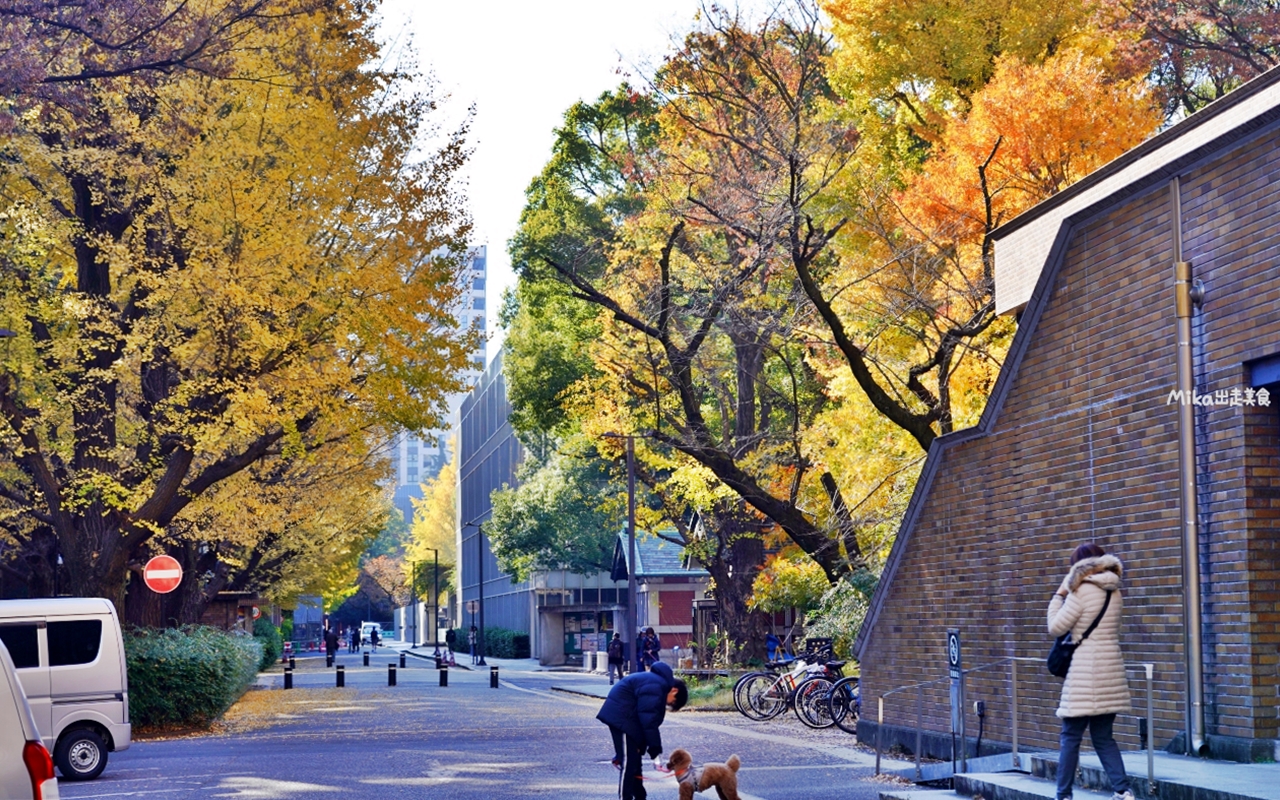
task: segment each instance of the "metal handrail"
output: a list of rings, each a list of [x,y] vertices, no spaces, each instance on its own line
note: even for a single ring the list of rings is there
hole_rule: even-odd
[[[917,716],[915,757],[916,779],[922,778],[921,759],[923,728],[924,689],[928,686],[950,680],[950,676],[901,686],[882,693],[878,698],[875,773],[880,774],[884,720],[884,701],[886,697],[915,688],[917,695]],[[1019,750],[1019,721],[1018,662],[1043,663],[1043,659],[1027,657],[1005,657],[989,663],[961,670],[963,676],[1006,664],[1010,666],[1011,697],[1010,702],[1011,736],[1011,753],[1012,767],[1021,770]],[[1148,790],[1153,793],[1155,789],[1154,772],[1154,750],[1153,689],[1154,663],[1127,663],[1126,670],[1139,670],[1145,674],[1146,692],[1146,737]],[[962,742],[962,750],[967,753],[967,742]]]

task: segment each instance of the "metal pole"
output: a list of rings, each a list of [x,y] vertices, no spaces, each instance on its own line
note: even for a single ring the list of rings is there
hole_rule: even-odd
[[[439,648],[438,619],[438,603],[439,599],[438,586],[439,570],[438,553],[438,549],[433,549],[434,559],[434,569],[432,602],[431,606],[432,612],[431,622],[432,626],[432,637],[435,647],[434,655],[437,659],[441,656]]]
[[[883,708],[884,710],[883,695],[878,700],[877,729],[876,735],[875,762],[875,770],[874,774],[878,776],[880,773],[881,751],[882,745],[882,735],[884,724],[884,719]]]
[[[960,760],[961,772],[967,772],[967,738],[966,713],[965,672],[962,670],[959,685],[959,715],[960,729],[959,733],[960,741]]]
[[[1187,691],[1185,734],[1188,754],[1200,755],[1204,747],[1203,692],[1200,584],[1195,439],[1194,373],[1192,331],[1193,300],[1192,295],[1192,265],[1183,259],[1180,190],[1180,180],[1175,176],[1170,183],[1173,229],[1173,253],[1175,273],[1175,305],[1177,340],[1178,429],[1183,549],[1184,627]]]
[[[407,612],[411,615],[411,647],[417,647],[417,624],[416,626],[418,599],[416,582],[417,574],[417,561],[411,561],[411,603]]]
[[[1153,697],[1152,693],[1154,664],[1148,663],[1145,665],[1147,700],[1146,704],[1147,726],[1147,756],[1148,778],[1148,797],[1155,797],[1155,792],[1153,748],[1154,735],[1153,720]]]
[[[921,759],[923,722],[924,694],[924,684],[922,683],[917,685],[917,722],[915,756],[916,780],[918,781],[922,779]]]
[[[1011,662],[1011,733],[1012,767],[1020,770],[1019,747],[1018,708],[1018,663],[1015,657]]]
[[[479,658],[476,665],[487,666],[484,656],[484,634],[485,630],[484,607],[483,580],[484,545],[483,525],[478,525],[477,530],[477,537],[479,557],[477,562],[478,570],[478,599],[479,625],[477,637],[477,651]]]
[[[628,527],[628,622],[629,628],[628,635],[632,642],[632,657],[635,671],[641,671],[640,655],[638,651],[638,610],[636,568],[635,519],[635,479],[634,436],[626,436],[627,448]]]

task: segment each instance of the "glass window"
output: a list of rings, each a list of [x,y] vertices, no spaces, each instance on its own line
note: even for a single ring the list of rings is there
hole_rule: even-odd
[[[485,309],[485,297],[478,297],[474,299],[473,308],[478,310]]]
[[[99,653],[102,636],[102,621],[97,619],[49,622],[47,628],[50,667],[85,664],[95,661]]]
[[[0,640],[8,650],[15,667],[19,669],[39,667],[37,635],[37,626],[33,623],[29,624],[6,625],[0,626]]]
[[[618,590],[614,589],[602,589],[600,602],[610,604],[614,604],[618,602]]]
[[[473,280],[472,288],[475,290],[485,290],[485,277],[478,277]]]

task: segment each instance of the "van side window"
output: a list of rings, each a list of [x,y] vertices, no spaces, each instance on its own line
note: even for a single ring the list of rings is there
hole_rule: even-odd
[[[0,639],[8,650],[16,669],[39,667],[37,636],[37,626],[33,624],[19,624],[17,625],[0,625]]]
[[[102,635],[102,621],[97,619],[49,622],[47,628],[50,667],[91,663],[98,657]]]

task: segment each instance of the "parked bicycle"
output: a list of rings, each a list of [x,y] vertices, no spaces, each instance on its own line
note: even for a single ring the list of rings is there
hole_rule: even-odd
[[[841,679],[833,686],[828,698],[828,713],[836,726],[849,733],[856,734],[861,707],[860,696],[860,685],[858,676],[850,676]]]
[[[828,708],[828,700],[835,683],[842,679],[844,661],[832,660],[831,640],[827,639],[811,639],[804,654],[789,662],[772,661],[767,664],[767,670],[747,673],[734,685],[734,708],[750,719],[762,721],[774,718],[792,707],[803,723],[815,727],[826,727],[835,723]]]

